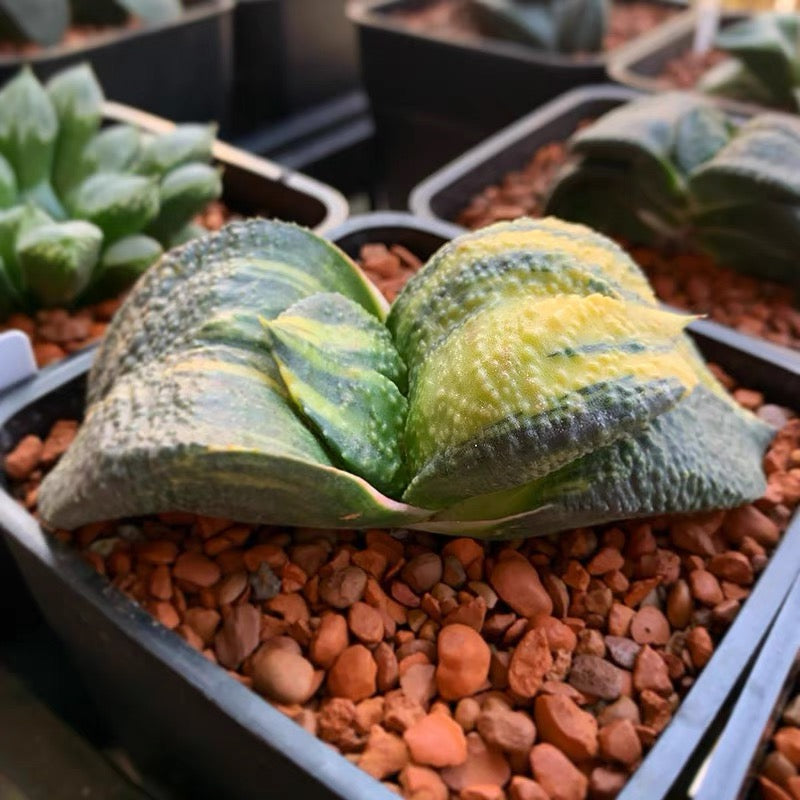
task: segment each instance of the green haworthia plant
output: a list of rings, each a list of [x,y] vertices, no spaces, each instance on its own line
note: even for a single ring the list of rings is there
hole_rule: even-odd
[[[594,227],[636,243],[653,244],[668,242],[697,245],[726,265],[762,277],[789,283],[800,282],[796,256],[800,231],[800,119],[767,112],[738,126],[704,99],[685,93],[671,93],[634,101],[608,113],[575,135],[570,144],[574,157],[558,176],[547,201],[547,212]]]
[[[131,15],[147,24],[159,24],[179,18],[182,9],[181,0],[0,0],[0,36],[7,38],[11,37],[28,41],[44,46],[55,45],[63,39],[71,23],[97,25],[122,25]]]
[[[335,247],[296,225],[258,220],[234,224],[166,255],[137,285],[112,322],[90,373],[86,420],[74,444],[41,486],[38,506],[44,520],[70,529],[91,521],[178,510],[270,524],[336,528],[395,526],[486,536],[538,535],[621,518],[737,506],[760,496],[766,486],[760,463],[772,430],[733,402],[708,371],[682,329],[690,318],[660,309],[642,272],[616,244],[586,228],[550,218],[502,223],[458,238],[441,248],[408,284],[390,309],[354,263]]]
[[[800,14],[761,13],[752,15],[724,28],[716,37],[715,45],[734,56],[708,72],[700,81],[699,88],[709,93],[792,111],[800,111]]]
[[[490,35],[523,43],[546,51],[558,53],[595,53],[602,49],[609,12],[609,0],[470,0],[470,7],[482,28]]]
[[[174,241],[186,241],[198,233],[190,221],[209,201],[221,196],[220,172],[209,164],[216,126],[187,124],[155,137],[123,124],[101,130],[103,93],[89,66],[82,65],[58,73],[43,87],[27,67],[0,90],[0,319],[14,310],[30,312],[41,306],[73,306],[97,301],[128,288]]]

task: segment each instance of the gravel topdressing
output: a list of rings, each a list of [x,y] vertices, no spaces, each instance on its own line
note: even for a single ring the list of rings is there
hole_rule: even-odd
[[[97,570],[190,645],[388,787],[413,800],[574,800],[614,798],[667,724],[758,579],[800,499],[800,419],[715,370],[739,402],[781,428],[763,462],[770,482],[764,498],[741,509],[577,529],[557,536],[493,543],[404,531],[339,532],[261,527],[179,513],[89,525],[72,532],[55,531],[53,536],[77,549]],[[73,440],[78,422],[61,420],[43,441],[28,435],[4,461],[14,495],[34,513],[38,483]],[[403,249],[368,245],[367,259],[389,293],[414,269]]]

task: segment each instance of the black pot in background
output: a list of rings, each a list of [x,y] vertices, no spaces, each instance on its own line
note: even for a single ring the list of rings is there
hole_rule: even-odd
[[[215,666],[95,573],[76,552],[45,536],[36,521],[0,489],[0,523],[8,533],[8,543],[48,621],[67,644],[91,694],[115,732],[140,765],[181,782],[189,797],[234,800],[263,800],[264,796],[310,800],[390,800],[396,796]],[[667,727],[617,800],[663,800],[680,797],[703,751],[704,736],[744,672],[795,579],[800,561],[800,520],[796,516],[729,630]],[[63,362],[0,398],[0,455],[27,432],[44,433],[59,416],[80,415],[90,354],[83,353]],[[800,397],[800,363],[752,339],[742,342],[718,327],[705,330],[695,322],[690,328],[704,354],[747,385],[762,391],[774,402],[791,405]],[[349,220],[328,236],[352,256],[366,241],[405,245],[424,259],[460,229],[443,223],[395,214],[375,214]]]
[[[344,11],[348,0],[238,0],[235,12],[234,56],[235,72],[232,117],[233,130],[237,133],[245,132],[282,115],[304,109],[355,89],[358,84],[358,61],[354,27]]]
[[[388,205],[404,208],[409,190],[425,176],[471,146],[550,99],[574,87],[605,80],[608,52],[581,58],[547,53],[513,42],[484,38],[473,41],[457,41],[411,29],[392,14],[398,10],[420,8],[427,0],[382,0],[351,5],[350,16],[358,27],[363,79],[373,107],[377,128],[380,164],[387,185]]]
[[[161,25],[107,32],[90,38],[81,47],[58,45],[29,56],[0,56],[0,85],[11,78],[24,63],[29,63],[39,78],[44,79],[66,67],[85,61],[92,65],[107,97],[177,121],[226,121],[232,82],[232,29],[234,0],[204,0],[188,7],[178,20]]]

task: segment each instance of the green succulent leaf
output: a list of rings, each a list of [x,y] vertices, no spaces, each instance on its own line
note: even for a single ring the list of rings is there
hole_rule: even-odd
[[[185,244],[194,239],[204,235],[208,232],[207,229],[198,224],[192,222],[186,225],[171,236],[166,246],[170,249]]]
[[[160,244],[150,237],[140,234],[136,234],[119,239],[104,250],[89,290],[81,298],[81,303],[90,303],[118,295],[127,288],[134,284],[143,273],[162,256],[163,250]]]
[[[149,24],[161,24],[178,19],[182,12],[182,6],[180,0],[113,0],[120,6],[126,10],[129,14],[138,18]]]
[[[440,250],[408,283],[382,326],[384,307],[357,268],[333,246],[294,226],[261,220],[235,224],[166,255],[142,277],[113,321],[90,374],[88,415],[76,441],[40,488],[39,507],[45,521],[68,529],[98,519],[180,510],[258,523],[320,527],[410,526],[427,530],[506,536],[542,534],[611,519],[738,505],[760,496],[765,484],[760,460],[771,432],[724,393],[681,330],[688,318],[660,310],[643,275],[618,246],[584,227],[549,219],[500,224],[456,239]]]
[[[7,160],[15,172],[20,189],[25,190],[31,189],[49,180],[58,128],[58,120],[50,98],[31,70],[26,66],[0,90],[0,152]]]
[[[738,60],[733,62],[739,69],[735,71],[733,67],[719,71],[702,82],[700,88],[719,94],[795,110],[798,108],[793,92],[800,82],[800,60],[797,44],[800,33],[800,14],[762,13],[751,15],[724,28],[716,37],[716,46],[732,55]]]
[[[208,203],[220,197],[222,193],[222,183],[220,171],[208,165],[195,162],[177,167],[171,171],[163,178],[160,188],[160,209],[157,216],[152,222],[149,228],[149,233],[163,242],[168,242],[175,234],[186,226],[195,215],[202,211]]]
[[[69,0],[0,0],[0,13],[11,25],[13,29],[25,38],[43,46],[55,45],[62,40],[69,26],[70,16]]]
[[[70,197],[70,210],[75,217],[92,222],[102,230],[108,242],[136,233],[146,227],[160,213],[159,189],[156,179],[137,175],[106,173],[96,173],[83,181]]]
[[[608,0],[470,0],[469,7],[484,32],[493,37],[515,41],[543,50],[562,53],[594,53],[601,50],[607,25],[608,11]]]
[[[0,208],[8,208],[14,205],[18,198],[18,190],[16,176],[8,161],[0,155]]]
[[[91,68],[85,63],[57,73],[47,84],[47,91],[57,114],[59,126],[55,153],[53,176],[53,184],[60,194],[64,196],[83,176],[83,153],[86,146],[99,129],[102,116],[103,92]]]
[[[89,141],[84,150],[83,155],[86,171],[109,172],[124,172],[130,170],[138,159],[142,148],[142,133],[137,129],[127,124],[116,124],[100,131]]]
[[[385,326],[373,315],[341,294],[321,293],[300,300],[266,325],[273,354],[290,397],[326,447],[334,454],[338,465],[364,478],[381,491],[390,494],[399,494],[405,484],[402,441],[408,402],[397,385],[405,383],[405,367]]]
[[[154,174],[162,176],[178,167],[195,162],[209,162],[212,157],[212,152],[217,130],[216,124],[181,124],[171,131],[154,137],[143,150],[136,169],[143,174]]]
[[[16,296],[21,299],[24,289],[23,280],[20,271],[16,251],[17,240],[22,234],[37,227],[53,222],[52,218],[36,206],[28,205],[20,205],[0,211],[0,258],[5,272],[14,287]]]
[[[24,289],[43,306],[70,305],[89,283],[98,259],[103,237],[101,230],[94,225],[80,220],[61,223],[53,223],[35,227],[20,235],[16,244],[16,252]]]

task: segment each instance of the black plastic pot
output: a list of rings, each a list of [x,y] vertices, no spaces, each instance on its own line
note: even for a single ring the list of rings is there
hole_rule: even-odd
[[[227,117],[227,105],[232,83],[232,29],[234,0],[204,0],[185,10],[177,21],[161,25],[107,32],[91,39],[81,46],[58,45],[29,56],[0,56],[0,84],[12,77],[23,63],[29,63],[40,78],[46,78],[66,67],[84,61],[91,62],[107,97],[178,121],[217,120],[223,124]]]
[[[800,669],[800,578],[794,584],[781,610],[770,631],[721,735],[717,741],[693,800],[742,800],[753,795],[753,781],[769,741],[776,727],[785,704],[792,693],[797,691],[796,682]]]
[[[0,523],[8,532],[8,543],[46,617],[68,646],[96,703],[138,764],[159,774],[179,774],[192,797],[224,797],[228,800],[299,797],[305,800],[339,797],[354,800],[391,800],[394,796],[331,749],[301,729],[157,623],[148,614],[111,587],[73,551],[44,536],[36,521],[5,493],[0,491]],[[800,564],[800,520],[793,521],[747,601],[670,724],[621,794],[620,800],[663,800],[687,780],[685,767],[730,694],[783,601]],[[55,418],[81,414],[85,374],[92,355],[82,353],[0,397],[0,454],[26,433],[45,433]],[[726,331],[693,329],[694,336],[704,353],[751,387],[761,389],[774,402],[793,405],[800,396],[800,364],[754,341],[734,342]],[[367,241],[403,244],[424,258],[459,230],[452,226],[398,214],[378,214],[350,220],[329,235],[352,255]]]
[[[394,12],[422,7],[427,0],[381,0],[377,2],[354,4],[349,11],[358,28],[363,78],[375,113],[382,170],[388,189],[388,202],[394,207],[404,207],[408,191],[422,178],[463,151],[548,100],[572,88],[605,80],[609,53],[578,57],[546,53],[517,43],[485,38],[469,41],[458,41],[410,29]]]
[[[359,79],[355,31],[345,12],[346,0],[238,0],[235,12],[235,67],[233,123],[236,132],[247,131],[270,119],[320,103],[355,89]]]

